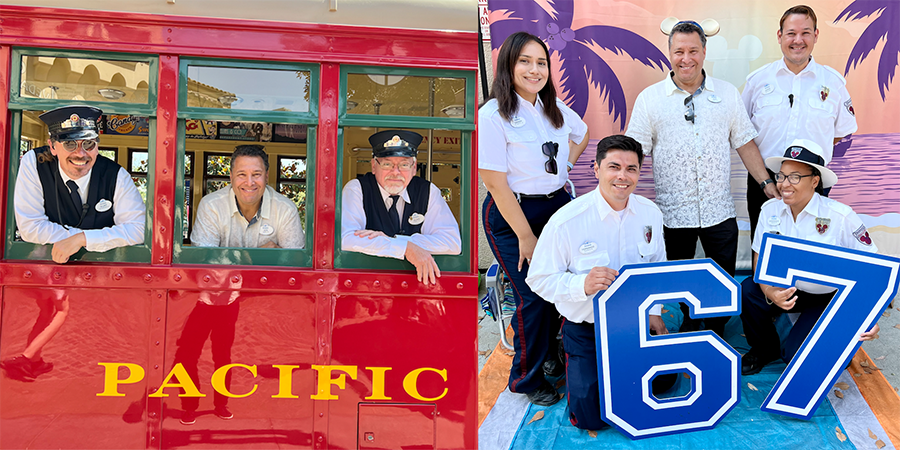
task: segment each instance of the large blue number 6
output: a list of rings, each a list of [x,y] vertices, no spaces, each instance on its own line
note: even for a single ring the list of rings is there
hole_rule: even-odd
[[[693,317],[714,317],[740,314],[740,285],[710,259],[623,266],[617,279],[609,289],[598,294],[594,299],[596,341],[598,346],[598,370],[601,386],[601,417],[633,439],[712,428],[740,401],[740,355],[723,340],[710,331],[654,336],[649,336],[648,311],[654,303],[685,301],[689,304]],[[691,374],[692,388],[686,396],[662,400],[651,395],[651,381],[657,374],[687,372]]]
[[[754,278],[757,282],[782,287],[791,287],[801,280],[837,288],[835,295],[760,408],[765,411],[808,420],[859,346],[858,338],[860,334],[874,326],[888,302],[897,293],[897,281],[900,259],[777,235],[765,234],[760,247],[759,260]]]

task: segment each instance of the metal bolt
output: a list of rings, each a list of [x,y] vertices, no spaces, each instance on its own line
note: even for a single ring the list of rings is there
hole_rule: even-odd
[[[324,279],[320,278],[317,280],[317,284],[320,286],[323,286],[324,284]]]
[[[155,341],[155,345],[158,345],[156,346],[160,345],[160,341]]]
[[[352,287],[352,283],[350,279],[346,280],[345,279],[344,286],[348,288]]]
[[[267,277],[264,276],[260,278],[260,283],[263,284],[267,284]]]
[[[31,278],[32,276],[32,272],[26,270],[24,273],[24,277],[27,278]]]
[[[401,283],[401,287],[405,289],[406,287],[407,289],[409,285],[408,282],[404,281]]]
[[[165,226],[160,226],[160,232],[163,233],[167,230],[166,229]]]
[[[288,281],[288,284],[292,286],[296,284],[296,279],[294,277],[290,277]]]
[[[152,281],[152,275],[150,274],[145,274],[144,277],[143,276],[145,282],[149,282]]]
[[[157,317],[156,320],[158,322],[162,321],[161,320],[161,317]]]
[[[179,274],[175,274],[173,277],[174,280],[176,281],[180,281],[182,278],[183,277]]]
[[[163,169],[163,174],[167,174],[168,173],[168,169]],[[165,203],[165,198],[163,198],[162,197],[161,201],[164,205]]]
[[[232,283],[237,283],[241,281],[240,276],[236,275],[231,278]]]
[[[462,290],[464,286],[462,282],[461,282],[457,284],[457,289]]]
[[[205,275],[203,278],[204,283],[205,282],[209,282],[211,279],[209,275]]]
[[[154,369],[158,369],[159,367],[159,365],[154,365]]]
[[[59,279],[61,278],[61,273],[59,272],[54,272],[53,275],[54,279],[58,280]]]
[[[114,275],[114,279],[117,281],[122,279],[123,275],[121,273],[117,273]]]
[[[158,293],[157,296],[157,298],[161,298],[162,297],[161,293]]]
[[[381,286],[381,282],[378,280],[377,280],[373,282],[373,286],[377,288],[379,288]]]

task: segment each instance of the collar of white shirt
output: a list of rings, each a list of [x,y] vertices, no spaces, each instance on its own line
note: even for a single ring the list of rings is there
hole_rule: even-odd
[[[673,76],[674,72],[670,71],[665,80],[665,92],[667,96],[671,96],[674,92],[686,92],[675,84]],[[714,92],[715,92],[714,82],[711,77],[708,76],[707,77],[704,70],[705,81],[704,79],[704,91],[708,90]],[[694,94],[692,92],[687,94]]]
[[[807,214],[813,217],[823,217],[819,213],[821,202],[819,193],[814,193],[808,203],[797,217],[797,220],[794,221],[795,223],[802,218],[803,214]],[[785,204],[782,200],[781,204],[782,206],[782,214],[785,214],[793,220],[792,212],[789,205]]]
[[[517,93],[516,94],[517,99],[518,97],[519,109],[523,107],[533,109],[538,112],[542,113],[544,106],[539,96],[536,96],[536,100],[534,104],[526,100]]]
[[[269,191],[270,187],[266,184],[264,191],[260,207],[255,217],[267,219],[271,217],[270,210],[271,212],[271,200]],[[232,185],[229,183],[228,188],[230,193],[229,195],[231,199],[230,205],[232,216],[237,215],[242,215],[238,207],[238,203]]]
[[[378,183],[379,190],[383,199],[383,201],[388,209],[391,207],[392,202],[390,198],[390,194]],[[405,203],[411,203],[409,195],[405,187],[399,194],[402,199]]]
[[[609,204],[603,196],[598,186],[595,190],[595,195],[599,198],[596,203],[598,212],[601,220],[605,220],[609,214],[616,212]],[[636,214],[634,207],[634,195],[632,192],[629,196],[625,209],[626,212],[632,214]]]
[[[93,168],[90,169],[88,173],[84,176],[76,180],[72,180],[71,178],[66,175],[58,161],[58,167],[59,173],[64,185],[71,180],[75,182],[79,189],[79,193],[82,197],[82,200],[85,204],[87,201],[86,197],[88,190],[91,176]]]
[[[802,76],[805,74],[810,74],[815,75],[813,69],[816,63],[813,56],[811,54],[809,63],[801,71],[797,76]],[[794,75],[787,66],[783,58],[779,60],[778,59],[776,63],[778,67],[776,73],[783,71],[789,73],[790,75]]]

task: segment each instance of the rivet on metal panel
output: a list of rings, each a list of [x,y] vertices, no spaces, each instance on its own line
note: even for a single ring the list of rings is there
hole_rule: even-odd
[[[161,293],[158,293],[157,296],[157,298],[161,298],[162,297]]]
[[[154,365],[154,369],[159,369],[159,365]]]
[[[260,278],[260,283],[262,284],[266,284],[268,280],[267,281],[267,277],[264,276]]]
[[[326,153],[330,152],[330,148],[326,147],[325,150]]]
[[[327,260],[322,260],[321,263],[323,266],[327,266]]]
[[[163,234],[166,230],[165,226],[160,226],[160,232],[163,232]]]
[[[368,441],[374,441],[375,437],[374,438],[374,433],[370,432],[366,432],[365,435],[365,439]]]
[[[58,280],[59,279],[61,278],[61,273],[59,272],[54,272],[53,275],[54,279]]]
[[[163,174],[167,174],[168,173],[168,169],[163,169]],[[165,203],[165,198],[164,196],[161,200],[161,203],[162,201],[164,205]]]
[[[159,322],[161,321],[161,317],[157,317],[156,319],[158,323]]]
[[[151,436],[151,442],[153,442],[157,439],[156,438],[155,436]]]
[[[179,274],[175,274],[173,277],[174,280],[176,281],[180,281],[182,278],[183,277]]]
[[[331,125],[331,119],[326,119],[326,125]],[[327,96],[327,97],[331,97],[332,95],[332,94],[330,91]]]
[[[164,262],[164,256],[159,256],[158,260],[160,263]]]
[[[169,27],[167,30],[168,33],[171,33],[172,31],[171,27],[170,29]]]
[[[296,279],[294,277],[290,277],[288,281],[288,284],[292,286],[296,284]]]
[[[31,278],[32,276],[32,272],[26,270],[23,275],[24,275],[25,278]]]
[[[344,286],[348,288],[352,287],[352,283],[350,279],[346,280],[345,279]]]
[[[437,416],[440,416],[440,411],[438,411],[437,414]]]
[[[149,415],[151,417],[156,417],[156,413],[154,412],[150,412]]]
[[[318,436],[317,441],[319,442],[323,442],[323,438],[324,440],[323,436],[319,435],[321,436]]]
[[[323,286],[324,284],[324,279],[320,278],[317,280],[317,284],[320,286]]]
[[[152,275],[150,274],[145,274],[143,278],[145,282],[149,282],[152,281]]]
[[[158,345],[156,346],[160,345],[160,341],[155,341],[155,345]]]
[[[166,111],[164,114],[164,117],[168,119],[169,117],[170,119],[170,112]],[[164,143],[167,147],[169,145],[168,141],[164,141]]]
[[[327,210],[328,209],[328,205],[326,204],[323,205],[323,210]]]
[[[319,415],[321,417],[325,416],[324,415],[324,413],[320,412]]]
[[[167,38],[167,42],[172,42],[172,39],[171,38]]]
[[[401,287],[405,289],[406,287],[407,289],[409,285],[408,282],[404,281],[401,283]]]
[[[167,83],[165,87],[167,88],[165,89],[171,89],[171,84],[169,83]]]
[[[326,176],[324,176],[324,180],[326,181],[330,179],[329,178],[326,174]]]
[[[373,282],[373,286],[377,288],[379,288],[381,286],[381,282],[378,280],[377,280]]]
[[[203,278],[204,283],[205,282],[209,282],[211,279],[209,275],[205,275]]]
[[[171,55],[167,55],[166,58],[167,60],[171,59]],[[169,87],[168,83],[167,85],[167,89]]]
[[[237,283],[241,281],[241,280],[240,276],[236,275],[231,278],[232,283]]]
[[[117,273],[114,275],[114,279],[117,281],[122,279],[123,275],[121,273]]]
[[[457,284],[457,289],[462,290],[464,286],[462,282],[461,282]]]
[[[169,145],[169,141],[168,140],[164,140],[164,145],[167,146]],[[167,111],[164,115],[165,115],[167,118],[169,114]]]

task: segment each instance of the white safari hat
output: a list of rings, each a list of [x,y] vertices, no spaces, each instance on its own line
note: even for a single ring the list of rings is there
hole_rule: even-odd
[[[785,152],[783,157],[770,157],[765,160],[766,165],[772,172],[778,172],[783,162],[787,160],[791,160],[804,163],[816,168],[821,174],[824,189],[834,186],[837,183],[838,179],[836,174],[825,166],[822,148],[816,143],[812,141],[804,139],[795,139]]]

